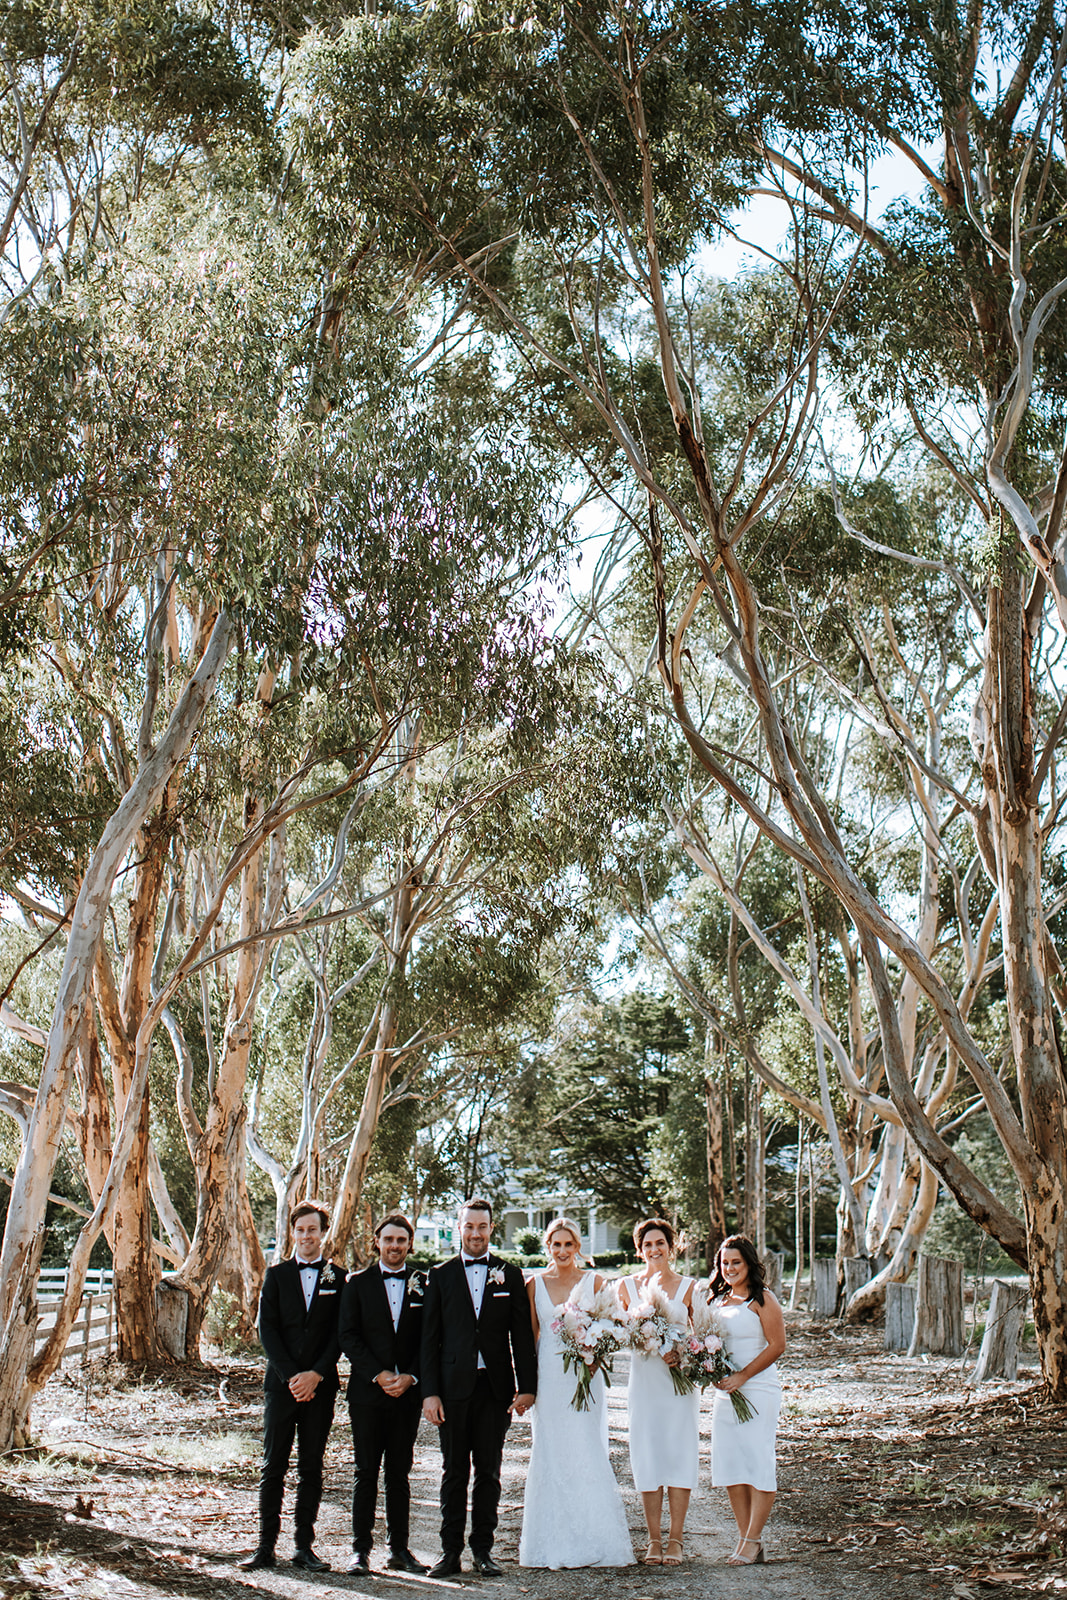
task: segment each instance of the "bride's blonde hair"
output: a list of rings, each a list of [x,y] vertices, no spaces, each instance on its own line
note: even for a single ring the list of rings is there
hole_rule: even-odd
[[[584,1260],[581,1245],[581,1234],[577,1224],[571,1219],[565,1216],[558,1216],[552,1220],[545,1231],[543,1238],[544,1253],[548,1255],[550,1241],[558,1231],[565,1231],[572,1235],[575,1240],[577,1248],[576,1254],[580,1260]]]

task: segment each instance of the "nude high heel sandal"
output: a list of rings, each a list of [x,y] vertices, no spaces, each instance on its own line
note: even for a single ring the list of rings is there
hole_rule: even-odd
[[[764,1550],[761,1541],[745,1538],[740,1541],[737,1551],[727,1560],[727,1564],[736,1566],[754,1564],[765,1564],[766,1560]],[[746,1545],[755,1547],[755,1554],[751,1557],[741,1554]]]

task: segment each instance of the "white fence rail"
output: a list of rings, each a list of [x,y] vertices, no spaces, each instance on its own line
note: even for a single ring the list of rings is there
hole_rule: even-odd
[[[62,1359],[85,1362],[91,1359],[105,1358],[111,1354],[113,1338],[113,1298],[111,1269],[90,1269],[87,1274],[80,1305]],[[38,1313],[37,1328],[38,1344],[43,1343],[56,1324],[57,1310],[66,1288],[67,1272],[65,1268],[46,1268],[41,1270],[38,1280]]]

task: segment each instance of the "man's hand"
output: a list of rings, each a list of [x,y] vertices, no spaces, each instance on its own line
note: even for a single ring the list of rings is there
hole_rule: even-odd
[[[434,1426],[440,1426],[446,1418],[439,1396],[428,1396],[423,1400],[422,1413],[425,1420]]]
[[[517,1393],[514,1397],[509,1410],[514,1414],[520,1417],[535,1404],[536,1395],[528,1393]]]
[[[391,1397],[398,1398],[414,1385],[415,1379],[411,1374],[401,1374],[388,1370],[384,1370],[377,1375],[375,1381],[381,1389]]]
[[[311,1370],[296,1374],[289,1382],[288,1386],[294,1398],[299,1402],[306,1402],[312,1399],[317,1388],[322,1379],[322,1375],[316,1371]]]

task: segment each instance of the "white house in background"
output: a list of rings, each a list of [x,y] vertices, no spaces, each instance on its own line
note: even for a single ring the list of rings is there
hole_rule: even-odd
[[[521,1180],[513,1180],[506,1185],[507,1199],[501,1210],[497,1232],[505,1248],[512,1248],[516,1232],[529,1228],[542,1233],[552,1219],[563,1214],[571,1218],[582,1231],[581,1247],[584,1254],[595,1258],[598,1253],[618,1250],[620,1232],[629,1230],[616,1219],[602,1212],[588,1193],[578,1193],[563,1185],[551,1190],[540,1189],[531,1194]]]
[[[584,1254],[595,1257],[598,1253],[618,1250],[620,1233],[625,1232],[629,1244],[629,1230],[624,1224],[600,1211],[595,1200],[587,1194],[579,1194],[562,1185],[550,1190],[540,1189],[534,1194],[529,1193],[521,1180],[512,1180],[506,1186],[507,1198],[494,1217],[494,1242],[503,1248],[513,1249],[516,1232],[531,1228],[541,1234],[555,1216],[569,1216],[582,1230],[582,1249]],[[455,1252],[459,1245],[457,1216],[454,1209],[420,1216],[417,1222],[414,1247],[417,1252],[445,1256]]]
[[[420,1216],[417,1222],[413,1248],[415,1252],[443,1257],[454,1253],[458,1248],[458,1226],[456,1214],[454,1210],[450,1212],[436,1212],[431,1216]]]

